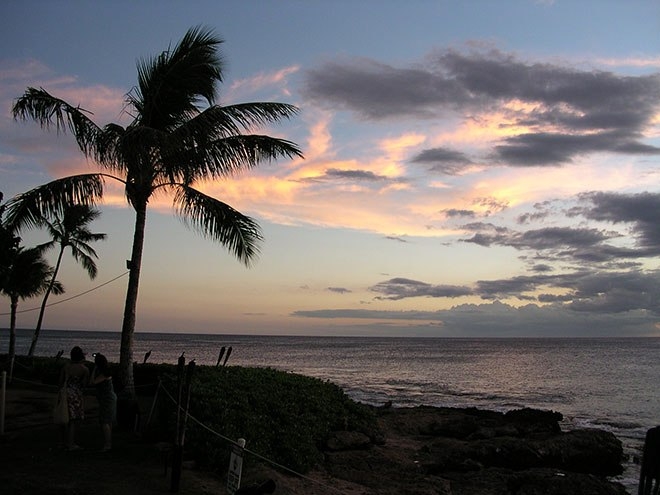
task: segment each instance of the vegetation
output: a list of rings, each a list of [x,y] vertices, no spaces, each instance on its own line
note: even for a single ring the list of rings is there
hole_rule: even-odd
[[[197,371],[193,382],[191,398],[191,415],[213,430],[231,439],[246,438],[246,448],[299,472],[306,472],[321,459],[321,450],[330,432],[336,430],[373,430],[373,418],[369,409],[350,400],[340,388],[334,384],[305,376],[281,372],[272,369],[235,367],[223,368],[203,367]],[[190,428],[186,435],[186,444],[191,443],[196,461],[211,466],[225,466],[228,453],[226,442],[220,442],[204,428],[189,422]]]
[[[4,294],[10,298],[10,322],[9,355],[10,359],[15,356],[16,326],[16,318],[19,299],[26,299],[43,294],[50,286],[53,293],[60,294],[64,292],[63,286],[57,281],[53,279],[53,269],[43,257],[42,248],[25,248],[20,246],[11,251],[7,263],[7,268],[0,287],[0,292]]]
[[[36,326],[28,353],[29,358],[33,356],[38,339],[49,295],[53,290],[65,250],[69,248],[74,259],[81,263],[91,279],[95,278],[97,274],[97,268],[94,260],[97,256],[95,251],[88,243],[105,239],[107,234],[99,233],[92,233],[87,226],[100,215],[99,211],[86,205],[68,205],[64,208],[62,217],[55,215],[53,219],[42,218],[41,223],[47,230],[52,240],[38,247],[45,250],[58,245],[59,249],[57,260],[49,283],[43,298]]]
[[[185,446],[186,457],[194,458],[202,467],[225,470],[229,460],[230,444],[211,432],[216,432],[230,439],[246,438],[246,448],[297,472],[305,473],[321,459],[323,446],[330,432],[337,430],[358,430],[370,435],[376,431],[375,416],[369,407],[353,401],[335,384],[317,379],[267,368],[221,367],[197,366],[192,379],[190,407],[191,418],[187,423]],[[167,364],[145,364],[136,366],[135,379],[138,393],[144,394],[145,403],[150,402],[154,395],[158,381],[162,380],[163,388],[158,395],[157,408],[145,436],[170,441],[174,439],[176,407],[171,397],[176,397],[176,366]],[[20,367],[20,371],[32,380],[39,379],[46,383],[55,384],[64,359],[33,358],[31,368]],[[143,420],[149,411],[143,411]]]
[[[127,128],[113,122],[101,127],[91,120],[88,111],[57,98],[41,88],[28,88],[12,107],[14,118],[21,120],[34,120],[46,129],[55,127],[58,132],[72,132],[83,154],[94,160],[104,172],[78,175],[59,179],[17,196],[7,205],[7,213],[13,223],[19,226],[35,224],[42,217],[61,213],[68,204],[95,204],[102,199],[105,180],[112,179],[123,183],[128,204],[136,211],[129,278],[124,311],[120,351],[121,378],[129,390],[133,391],[133,336],[148,203],[155,193],[163,192],[171,194],[176,212],[194,229],[224,246],[247,266],[257,257],[262,234],[257,223],[225,203],[201,192],[194,187],[203,180],[227,179],[234,174],[280,158],[303,157],[296,143],[264,135],[252,134],[254,129],[295,115],[298,110],[292,105],[268,102],[248,103],[224,106],[216,104],[217,86],[223,79],[223,64],[217,50],[222,41],[210,30],[192,27],[176,46],[138,64],[138,85],[126,95],[126,112],[133,118]]]

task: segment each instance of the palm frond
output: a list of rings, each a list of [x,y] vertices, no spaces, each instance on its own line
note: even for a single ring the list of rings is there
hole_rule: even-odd
[[[70,205],[74,204],[93,205],[103,197],[104,174],[83,174],[59,179],[38,187],[14,197],[6,204],[6,220],[19,230],[25,227],[39,227],[42,223],[44,218],[63,215],[64,210]]]
[[[12,258],[10,267],[5,280],[0,289],[4,293],[10,296],[25,299],[44,293],[47,289],[53,274],[53,269],[43,257],[42,249],[34,248],[27,249],[20,247]]]
[[[206,143],[206,146],[186,147],[177,150],[172,146],[167,151],[173,154],[163,157],[163,165],[171,182],[180,182],[191,184],[197,181],[207,179],[225,178],[245,170],[249,170],[265,162],[271,162],[281,158],[303,158],[302,152],[296,144],[290,141],[263,135],[238,135]]]
[[[216,48],[224,41],[214,34],[212,30],[200,27],[196,27],[188,30],[179,43],[172,49],[165,51],[156,57],[141,60],[138,64],[138,87],[127,95],[128,102],[136,108],[140,125],[161,129],[170,129],[187,120],[200,111],[197,106],[200,101],[205,100],[211,105],[215,101],[216,87],[217,83],[222,81],[222,61]]]
[[[177,140],[192,139],[196,142],[202,142],[223,137],[241,134],[246,131],[250,131],[267,124],[278,122],[283,119],[288,119],[298,114],[300,109],[292,105],[272,102],[255,102],[224,106],[211,106],[193,118],[182,124],[171,134]]]
[[[22,97],[16,100],[12,108],[12,113],[15,119],[25,121],[29,119],[35,120],[42,128],[49,129],[54,126],[58,133],[65,133],[67,130],[73,134],[82,152],[87,156],[93,156],[98,137],[102,130],[87,116],[87,111],[79,107],[75,107],[64,101],[51,95],[42,88],[36,89],[29,86]]]
[[[76,261],[80,263],[87,272],[90,279],[94,279],[97,274],[97,267],[95,262],[92,256],[90,256],[81,250],[79,249],[75,249],[73,245],[71,251],[72,255]],[[96,256],[96,252],[92,249],[95,258]]]
[[[124,154],[124,140],[127,130],[115,123],[111,123],[104,126],[99,132],[96,137],[94,156],[97,162],[106,168],[112,170],[125,174],[127,166]]]
[[[256,222],[251,218],[242,214],[228,205],[189,187],[179,185],[174,201],[178,213],[186,224],[212,240],[218,242],[224,246],[245,265],[249,266],[259,253],[259,244],[263,239],[260,228]]]

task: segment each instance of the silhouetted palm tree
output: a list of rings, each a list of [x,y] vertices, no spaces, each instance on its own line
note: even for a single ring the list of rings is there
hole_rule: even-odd
[[[19,246],[14,252],[9,264],[7,275],[3,285],[0,290],[10,298],[10,324],[9,357],[13,358],[15,354],[16,328],[16,316],[19,299],[27,299],[44,293],[49,286],[52,278],[53,269],[43,257],[43,250],[39,247],[27,249]],[[59,282],[53,281],[51,291],[59,295],[65,291]]]
[[[0,191],[0,292],[5,283],[11,263],[21,239],[16,234],[14,227],[5,221],[5,216],[6,204],[2,203],[3,193]]]
[[[87,226],[100,215],[100,211],[87,205],[70,205],[65,208],[61,217],[55,214],[52,220],[43,218],[43,225],[47,230],[52,240],[39,246],[46,250],[58,245],[59,249],[57,260],[53,272],[50,284],[44,294],[37,323],[33,335],[31,344],[28,353],[29,358],[33,356],[39,336],[48,299],[56,280],[65,250],[69,248],[74,259],[82,265],[92,280],[97,276],[97,267],[94,259],[98,257],[95,251],[88,243],[106,239],[106,233],[92,233]]]
[[[34,119],[43,127],[72,132],[82,152],[110,173],[84,174],[57,180],[28,192],[13,200],[7,209],[12,220],[21,224],[33,222],[37,217],[60,211],[67,204],[92,204],[101,199],[106,177],[123,182],[127,200],[136,212],[134,234],[120,348],[120,366],[126,388],[133,393],[133,335],[148,202],[154,193],[162,191],[172,193],[174,207],[189,225],[228,248],[238,259],[248,265],[256,257],[262,234],[257,223],[225,203],[202,193],[192,186],[203,180],[225,179],[236,173],[276,159],[302,157],[301,149],[290,141],[252,133],[255,127],[277,122],[297,113],[297,108],[287,104],[264,102],[220,106],[216,102],[217,84],[223,81],[223,66],[217,47],[223,42],[212,31],[200,27],[190,29],[176,46],[155,57],[138,62],[138,85],[126,95],[126,107],[133,120],[126,128],[112,122],[101,128],[90,119],[87,112],[49,94],[43,89],[30,88],[14,103],[13,114],[16,119]]]

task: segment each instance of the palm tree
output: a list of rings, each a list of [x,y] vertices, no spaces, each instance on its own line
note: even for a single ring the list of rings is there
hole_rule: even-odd
[[[217,50],[222,41],[211,30],[197,27],[189,29],[177,46],[138,63],[138,85],[126,94],[126,108],[133,121],[125,128],[112,122],[101,128],[91,120],[86,111],[51,95],[43,89],[29,88],[15,103],[12,110],[15,119],[37,121],[43,128],[72,133],[83,153],[96,161],[105,172],[67,177],[36,188],[15,198],[8,207],[9,217],[21,225],[34,223],[40,215],[61,211],[66,203],[94,204],[102,198],[104,181],[110,178],[124,183],[126,199],[136,214],[129,276],[121,334],[120,369],[125,386],[133,394],[133,339],[147,209],[150,198],[156,193],[164,191],[173,195],[173,207],[189,226],[222,245],[247,266],[256,258],[262,236],[260,227],[254,220],[221,201],[199,191],[194,186],[202,180],[227,179],[236,173],[276,159],[303,157],[300,148],[293,142],[254,133],[254,129],[295,115],[299,109],[289,104],[266,102],[245,103],[225,106],[216,104],[217,84],[223,81],[223,64]]]
[[[43,257],[43,250],[39,247],[27,249],[19,246],[15,251],[10,261],[6,278],[0,291],[9,297],[11,306],[10,313],[10,325],[9,356],[11,360],[15,355],[16,329],[16,316],[19,299],[27,299],[42,294],[50,286],[53,293],[61,295],[64,291],[63,286],[57,281],[52,281],[53,269]]]
[[[16,234],[14,227],[5,220],[5,216],[6,204],[1,203],[4,197],[2,192],[0,192],[0,291],[5,284],[13,257],[21,240]]]
[[[56,280],[66,248],[70,248],[71,254],[76,261],[80,262],[90,278],[94,279],[97,274],[97,268],[94,258],[98,258],[96,252],[88,243],[106,239],[106,233],[92,233],[87,226],[100,215],[100,211],[87,205],[70,205],[65,207],[62,217],[55,215],[53,221],[43,218],[43,225],[48,231],[52,240],[39,246],[45,250],[60,245],[57,259],[50,282],[43,298],[37,323],[28,353],[28,357],[33,357],[39,335],[48,299]]]

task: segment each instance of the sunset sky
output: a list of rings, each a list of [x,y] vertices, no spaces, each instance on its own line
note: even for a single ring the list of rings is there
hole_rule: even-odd
[[[276,101],[298,105],[301,114],[265,131],[299,144],[306,159],[275,162],[226,181],[202,184],[198,187],[260,222],[265,238],[258,261],[249,270],[221,247],[191,231],[172,213],[170,197],[150,202],[136,331],[250,334],[420,336],[660,336],[660,3],[654,0],[337,1],[37,1],[3,2],[0,9],[0,188],[6,199],[62,176],[98,169],[81,155],[72,136],[43,131],[35,122],[14,122],[9,109],[28,86],[37,87],[92,112],[96,124],[131,121],[123,112],[125,96],[137,82],[136,63],[176,44],[190,26],[210,27],[224,40],[225,82],[219,88],[219,102]],[[120,331],[134,216],[119,189],[110,188],[92,231],[108,233],[108,240],[97,244],[99,274],[91,282],[82,267],[67,256],[59,278],[68,292],[50,299],[53,304],[103,286],[47,309],[44,328]],[[38,311],[19,313],[18,327],[33,328]],[[0,309],[0,328],[9,326],[9,300],[2,297]],[[25,232],[26,245],[48,240],[44,232]],[[39,307],[39,299],[21,301],[19,311]]]

